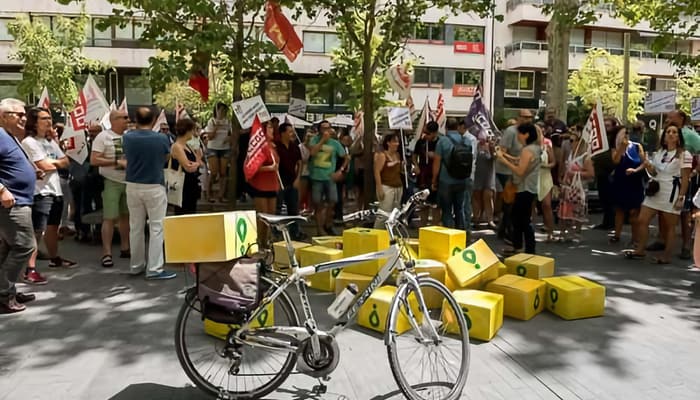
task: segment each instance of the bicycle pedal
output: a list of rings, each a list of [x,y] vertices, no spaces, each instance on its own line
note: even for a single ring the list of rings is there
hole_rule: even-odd
[[[320,385],[315,385],[312,390],[312,392],[316,395],[321,395],[327,393],[327,386],[323,384],[318,384]]]

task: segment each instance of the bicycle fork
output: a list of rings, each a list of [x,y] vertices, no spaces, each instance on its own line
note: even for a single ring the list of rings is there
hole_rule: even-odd
[[[414,276],[410,274],[403,273],[400,278],[399,287],[394,302],[396,305],[392,307],[396,313],[400,311],[398,302],[402,302],[407,314],[408,321],[415,332],[419,341],[424,344],[432,342],[437,345],[440,341],[438,333],[433,323],[430,322],[430,316],[429,311],[419,284],[418,279],[429,274],[423,273]],[[410,289],[413,289],[413,293],[417,300],[419,313],[423,314],[421,318],[422,322],[419,327],[418,319],[412,309],[408,298]],[[384,340],[387,346],[393,342],[394,333],[387,327]]]

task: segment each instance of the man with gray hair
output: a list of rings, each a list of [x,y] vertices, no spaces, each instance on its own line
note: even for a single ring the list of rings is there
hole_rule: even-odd
[[[26,120],[24,103],[15,99],[4,99],[0,104],[0,272],[0,315],[25,311],[24,303],[35,300],[34,294],[25,294],[17,292],[15,285],[23,268],[27,266],[28,259],[37,247],[32,224],[32,205],[37,172],[20,145],[20,140],[25,136],[24,127]]]

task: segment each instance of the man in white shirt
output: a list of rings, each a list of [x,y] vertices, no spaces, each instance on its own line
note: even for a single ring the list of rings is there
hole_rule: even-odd
[[[50,112],[43,108],[34,107],[29,111],[25,128],[26,136],[22,142],[22,146],[30,161],[45,174],[43,178],[36,180],[32,210],[32,222],[38,244],[44,238],[49,257],[49,268],[72,268],[78,266],[75,262],[61,258],[58,254],[58,229],[60,225],[63,208],[63,194],[58,169],[69,167],[69,161],[56,142],[46,139],[52,129],[52,118]],[[36,271],[37,250],[35,250],[30,257],[24,279],[27,284],[45,284],[47,280]]]
[[[104,176],[104,189],[102,194],[103,204],[103,221],[101,234],[102,238],[103,255],[101,261],[102,267],[113,267],[112,250],[112,244],[115,222],[119,222],[120,244],[120,258],[130,258],[129,231],[129,217],[126,199],[126,161],[123,156],[122,143],[122,136],[126,131],[129,121],[129,117],[126,111],[114,110],[110,112],[111,129],[103,131],[93,140],[90,162],[91,166],[98,166],[100,175]]]
[[[473,154],[471,173],[470,177],[466,181],[465,198],[464,203],[465,225],[465,230],[468,236],[468,240],[471,240],[472,220],[472,197],[474,185],[474,179],[476,168],[476,162],[478,154],[478,141],[476,137],[466,129],[466,125],[464,119],[459,119],[458,131],[470,146]]]

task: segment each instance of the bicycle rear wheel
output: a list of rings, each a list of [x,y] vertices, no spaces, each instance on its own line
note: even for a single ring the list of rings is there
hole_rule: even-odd
[[[459,305],[445,286],[437,280],[422,276],[418,281],[420,291],[423,295],[427,309],[422,310],[417,301],[416,290],[411,284],[405,284],[400,287],[392,303],[387,323],[389,339],[387,346],[390,368],[399,387],[407,399],[415,400],[454,400],[459,398],[467,381],[470,355],[468,329],[466,320]],[[432,332],[437,332],[436,338]]]
[[[214,397],[242,399],[257,399],[265,396],[279,387],[293,370],[296,360],[295,353],[249,346],[244,344],[232,344],[228,339],[237,329],[239,325],[214,323],[209,320],[202,321],[201,307],[195,294],[188,294],[177,318],[175,333],[175,345],[178,358],[186,374],[199,389]],[[269,307],[265,320],[258,318],[258,325],[299,326],[298,316],[290,299],[283,293]],[[273,291],[277,286],[269,278],[261,277]]]

